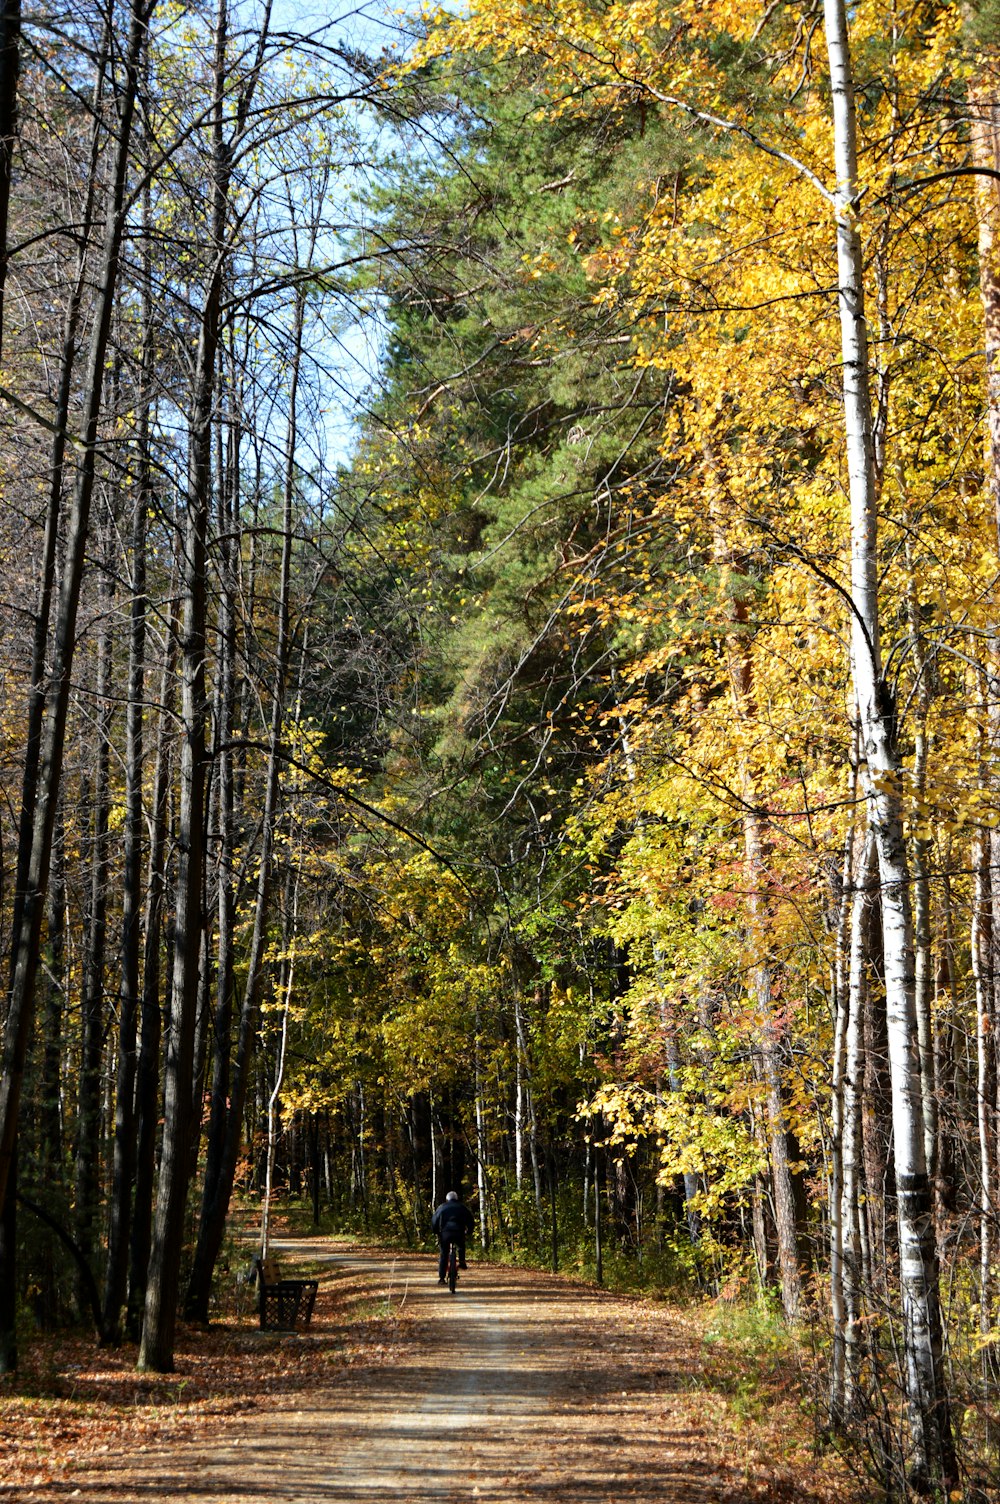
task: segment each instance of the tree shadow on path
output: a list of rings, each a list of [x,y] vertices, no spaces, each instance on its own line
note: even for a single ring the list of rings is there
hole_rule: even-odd
[[[716,1426],[727,1402],[702,1374],[691,1332],[672,1326],[667,1312],[653,1313],[644,1303],[607,1295],[556,1277],[497,1267],[472,1266],[454,1297],[438,1288],[430,1257],[335,1251],[327,1245],[321,1260],[347,1272],[360,1295],[402,1311],[406,1334],[396,1361],[377,1367],[356,1366],[332,1384],[310,1382],[308,1370],[283,1390],[278,1405],[229,1419],[212,1436],[133,1456],[109,1457],[100,1468],[24,1498],[41,1501],[73,1497],[91,1504],[342,1504],[371,1504],[391,1498],[401,1504],[443,1504],[474,1499],[499,1504],[620,1504],[746,1504],[763,1499],[818,1504],[830,1495],[744,1457],[734,1457],[732,1428],[726,1437]],[[318,1247],[299,1243],[286,1250],[297,1255]]]

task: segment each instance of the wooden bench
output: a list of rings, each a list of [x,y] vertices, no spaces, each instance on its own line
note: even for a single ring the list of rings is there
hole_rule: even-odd
[[[266,1330],[294,1331],[300,1318],[304,1326],[309,1327],[318,1289],[318,1281],[314,1279],[284,1279],[279,1276],[276,1261],[270,1256],[263,1260],[258,1254],[252,1262],[251,1281],[256,1280],[259,1285],[259,1304],[260,1328]]]

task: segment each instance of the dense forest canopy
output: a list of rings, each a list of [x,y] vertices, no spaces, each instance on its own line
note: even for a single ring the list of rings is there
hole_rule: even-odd
[[[963,1497],[996,1486],[1000,1211],[1000,33],[993,3],[502,0],[406,19],[392,35],[341,15],[293,28],[268,0],[106,0],[100,5],[0,2],[0,460],[4,483],[0,927],[8,968],[0,1093],[0,1366],[13,1370],[26,1324],[91,1320],[102,1342],[137,1339],[142,1368],[170,1369],[177,1317],[208,1320],[233,1197],[263,1207],[262,1240],[275,1196],[310,1199],[316,1219],[420,1243],[446,1189],[468,1196],[484,1251],[612,1280],[769,1302],[814,1342],[825,1436],[853,1447],[885,1489]]]

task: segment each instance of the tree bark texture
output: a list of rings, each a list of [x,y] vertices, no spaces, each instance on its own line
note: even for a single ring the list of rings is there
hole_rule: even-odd
[[[201,312],[189,424],[189,463],[181,561],[182,614],[180,647],[182,736],[179,773],[178,846],[170,1006],[164,1070],[164,1126],[139,1360],[140,1370],[172,1371],[185,1208],[189,1176],[196,1019],[204,923],[203,892],[208,707],[205,668],[207,644],[207,548],[212,492],[212,429],[226,246],[230,166],[223,138],[223,103],[227,80],[227,11],[225,0],[220,0],[216,23],[212,233],[212,267]]]
[[[924,1119],[915,995],[913,929],[910,907],[910,878],[902,822],[901,767],[896,740],[895,707],[882,671],[878,593],[877,504],[860,211],[855,100],[845,0],[824,0],[824,15],[831,81],[836,179],[838,294],[842,342],[844,412],[851,515],[851,670],[865,776],[869,820],[875,835],[879,860],[896,1182],[906,1397],[910,1437],[909,1471],[918,1488],[937,1482],[951,1487],[957,1476],[949,1403],[942,1359],[942,1325],[930,1186],[924,1149]]]

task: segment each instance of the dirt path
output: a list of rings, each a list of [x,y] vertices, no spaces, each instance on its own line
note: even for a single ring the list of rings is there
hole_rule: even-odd
[[[471,1265],[455,1296],[438,1287],[430,1258],[356,1252],[314,1242],[278,1245],[288,1258],[309,1258],[370,1291],[372,1298],[401,1310],[402,1340],[377,1360],[285,1396],[280,1406],[227,1418],[217,1434],[108,1459],[94,1470],[76,1474],[51,1496],[111,1504],[156,1500],[160,1504],[359,1504],[392,1499],[401,1504],[448,1504],[476,1499],[501,1504],[617,1504],[628,1499],[660,1504],[734,1504],[763,1499],[824,1500],[832,1496],[770,1461],[754,1461],[749,1445],[736,1447],[725,1421],[726,1400],[705,1390],[690,1335],[645,1303],[611,1297],[532,1272]]]

